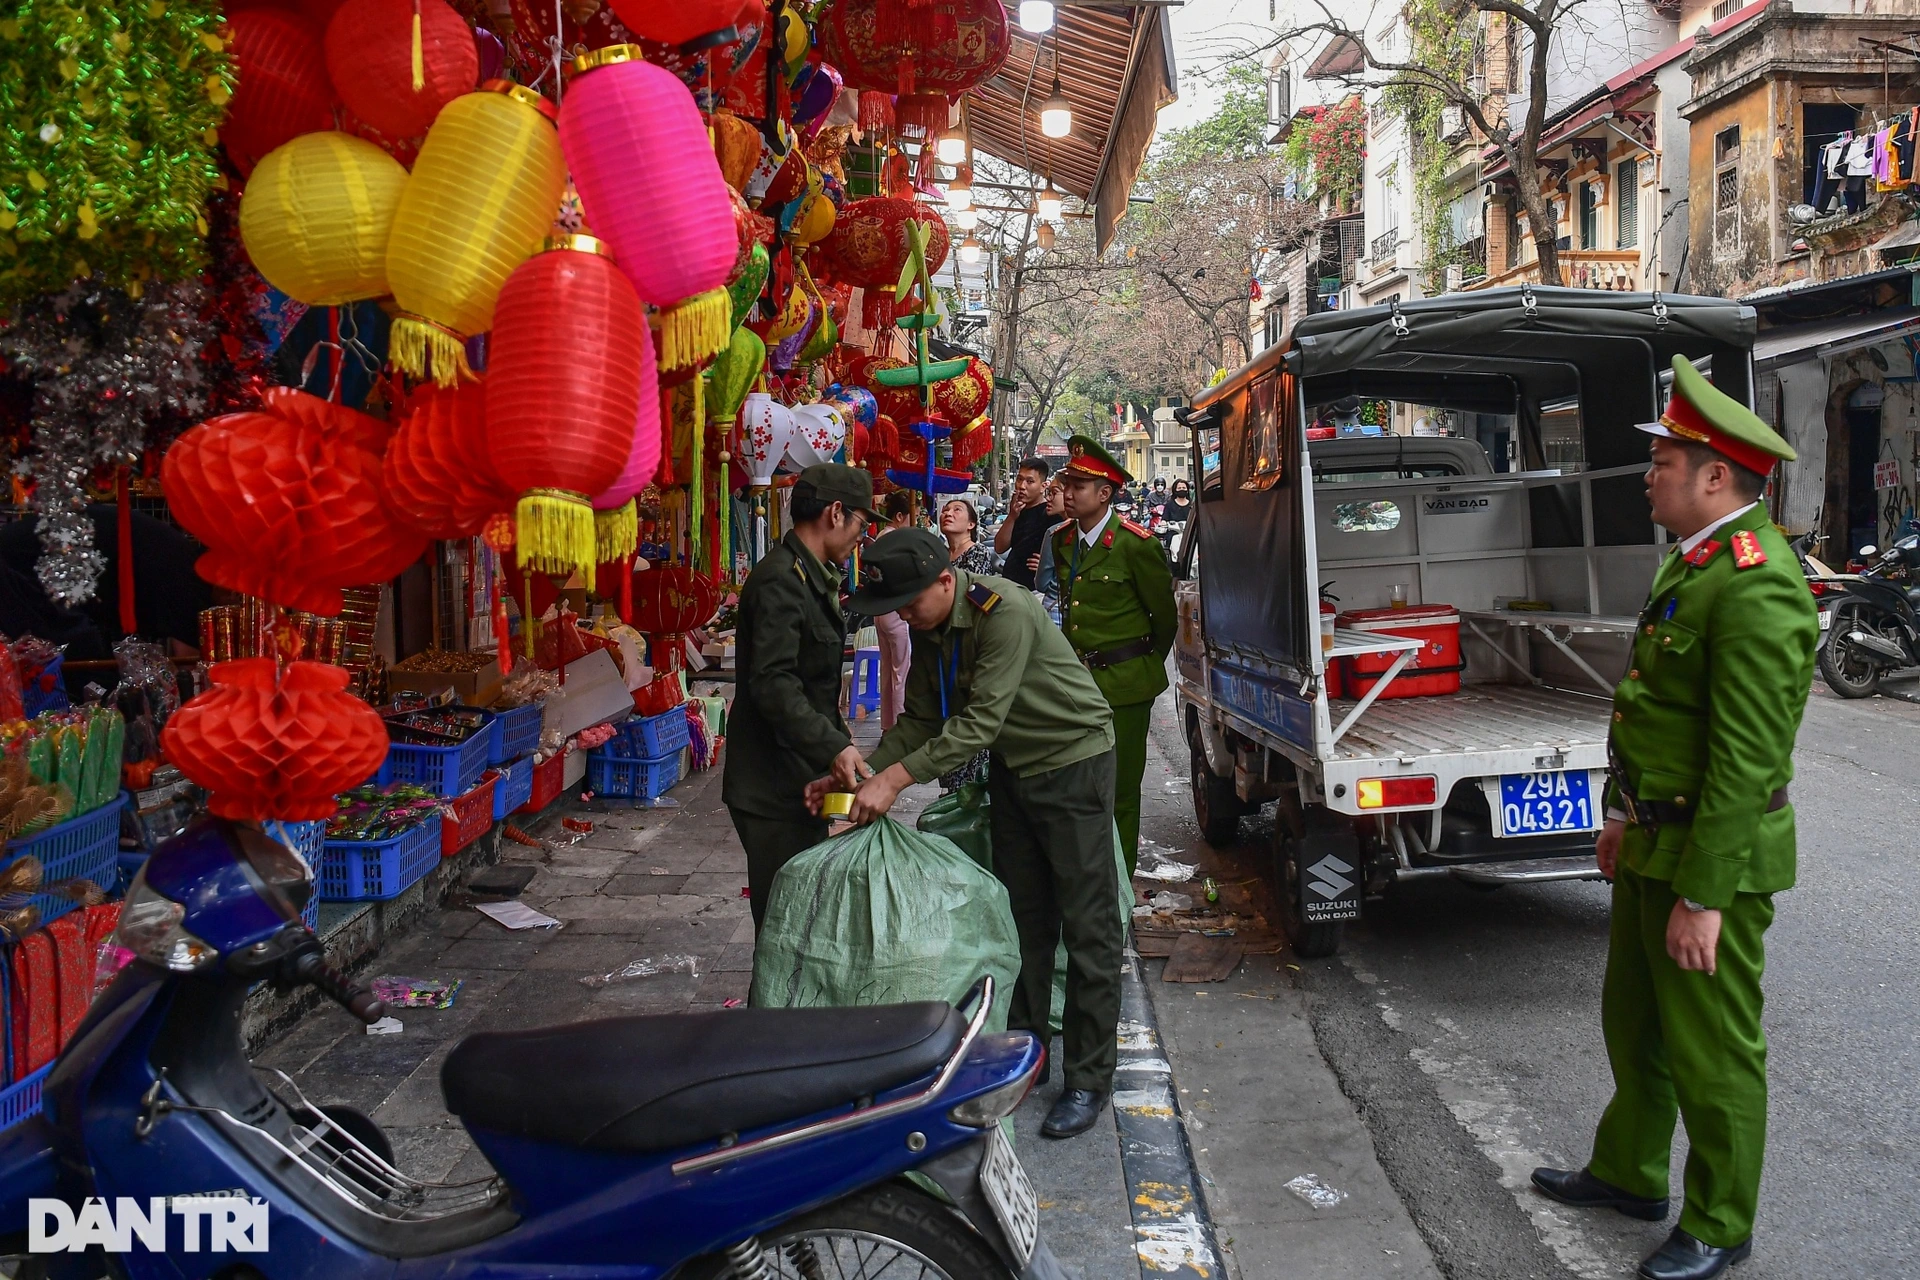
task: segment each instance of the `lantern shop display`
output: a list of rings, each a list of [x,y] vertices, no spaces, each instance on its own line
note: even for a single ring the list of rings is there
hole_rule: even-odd
[[[395,367],[415,377],[432,376],[444,386],[471,375],[464,348],[467,337],[494,328],[495,305],[509,274],[535,252],[552,223],[565,186],[566,166],[554,126],[555,109],[540,94],[502,80],[448,103],[432,124],[396,213],[388,250],[387,273],[398,310],[390,335],[390,358]]]
[[[370,416],[291,388],[270,388],[259,410],[218,416],[191,429],[169,448],[162,469],[162,490],[178,523],[208,547],[195,569],[208,582],[282,606],[330,616],[341,611],[341,588],[391,579],[424,554],[428,540],[392,519],[383,500],[380,457],[387,440],[387,426]]]
[[[296,660],[280,671],[275,658],[247,658],[214,664],[207,674],[212,687],[180,708],[167,722],[161,739],[167,760],[210,794],[207,803],[212,814],[234,820],[310,821],[330,817],[337,807],[336,794],[363,782],[381,765],[390,744],[384,721],[370,706],[345,691],[351,675],[343,666]]]
[[[787,455],[798,426],[794,413],[764,391],[747,394],[741,411],[735,452],[752,486],[762,488],[769,486],[777,469]]]
[[[578,57],[560,116],[560,140],[590,228],[608,243],[643,301],[659,308],[660,368],[670,370],[692,366],[725,348],[731,333],[731,302],[724,287],[736,263],[737,248],[732,201],[699,111],[686,87],[669,72],[641,60],[638,46],[618,45]]]
[[[652,368],[641,349],[650,339],[638,297],[602,241],[588,235],[554,236],[547,249],[517,268],[501,292],[499,313],[490,341],[486,404],[488,449],[497,474],[522,494],[516,508],[517,564],[544,572],[594,572],[595,530],[591,499],[619,478],[629,458],[641,399],[658,393],[645,376]]]
[[[945,262],[950,243],[945,221],[933,208],[918,200],[882,195],[853,201],[839,212],[834,229],[818,248],[834,279],[865,289],[864,324],[869,329],[892,324],[896,308],[893,292],[912,251],[904,226],[914,221],[926,228],[926,269],[935,274]]]
[[[298,302],[314,306],[334,306],[387,295],[387,242],[408,175],[402,165],[373,143],[332,130],[301,135],[269,152],[259,163],[243,191],[239,217],[241,237],[249,258],[267,282]]]
[[[485,383],[469,381],[449,389],[430,382],[416,387],[399,408],[396,428],[384,458],[382,474],[386,501],[394,516],[413,530],[437,540],[477,535],[494,515],[512,510],[517,495],[500,484],[494,472],[485,431]]]
[[[949,104],[999,71],[1010,50],[1009,30],[1002,0],[923,0],[919,5],[895,0],[834,0],[821,14],[816,37],[824,60],[838,69],[847,85],[872,93],[897,95],[893,113],[899,128],[918,130],[929,137],[947,125]],[[867,93],[862,93],[862,117],[868,110]]]
[[[232,13],[228,21],[238,80],[220,134],[229,155],[244,176],[270,152],[300,134],[333,128],[335,98],[316,31],[301,16],[265,8]]]
[[[341,100],[362,121],[391,138],[404,139],[424,134],[445,105],[474,89],[479,78],[479,56],[472,30],[446,0],[348,0],[336,10],[326,29],[325,58],[330,78]]]

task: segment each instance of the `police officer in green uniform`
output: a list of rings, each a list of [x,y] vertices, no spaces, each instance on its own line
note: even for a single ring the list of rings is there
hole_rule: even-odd
[[[1113,495],[1133,478],[1097,441],[1078,435],[1069,440],[1070,460],[1061,471],[1068,523],[1051,536],[1063,631],[1112,708],[1116,746],[1115,815],[1130,875],[1136,863],[1147,736],[1153,700],[1169,685],[1164,663],[1177,635],[1178,620],[1165,548],[1142,526],[1117,517],[1111,508]]]
[[[987,750],[993,870],[1006,886],[1021,945],[1021,972],[1010,1006],[1009,1025],[1047,1037],[1054,958],[1063,939],[1068,959],[1062,1027],[1065,1089],[1042,1125],[1047,1137],[1068,1138],[1093,1126],[1111,1091],[1116,1062],[1123,938],[1114,853],[1115,755],[1110,713],[1099,689],[1030,591],[1006,581],[951,568],[946,540],[926,529],[905,529],[884,534],[863,558],[864,584],[849,606],[866,615],[898,610],[911,629],[913,650],[902,714],[865,763],[876,771],[855,793],[851,818],[866,823],[886,813],[905,786],[938,778]],[[809,789],[814,805],[835,780],[822,778]]]
[[[1675,1112],[1684,1119],[1690,1144],[1679,1225],[1637,1271],[1649,1280],[1705,1280],[1750,1257],[1768,1104],[1762,1006],[1763,936],[1774,915],[1772,895],[1795,884],[1795,817],[1787,797],[1793,745],[1808,694],[1818,633],[1815,607],[1795,556],[1758,500],[1775,462],[1795,452],[1757,417],[1675,357],[1673,399],[1661,422],[1641,427],[1655,436],[1646,484],[1654,519],[1681,539],[1657,572],[1612,713],[1608,819],[1597,844],[1600,869],[1615,881],[1601,1021],[1617,1089],[1600,1122],[1586,1169],[1535,1169],[1534,1186],[1568,1205],[1612,1208],[1647,1221],[1665,1220]]]
[[[790,511],[792,527],[753,569],[741,591],[737,629],[737,690],[730,717],[722,794],[747,855],[750,904],[756,930],[763,919],[775,875],[788,860],[826,837],[827,824],[807,809],[805,785],[830,768],[851,786],[861,761],[839,706],[846,631],[840,600],[842,565],[853,552],[872,517],[872,478],[864,469],[828,464],[806,468],[793,484]]]

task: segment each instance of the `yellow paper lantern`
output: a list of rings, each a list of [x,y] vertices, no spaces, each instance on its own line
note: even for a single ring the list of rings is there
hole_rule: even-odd
[[[426,137],[395,216],[387,254],[387,275],[399,310],[391,330],[390,358],[396,367],[417,378],[430,374],[443,386],[472,375],[465,358],[465,339],[492,328],[495,304],[507,277],[536,251],[551,228],[565,186],[566,170],[554,122],[556,109],[536,92],[498,79],[449,103],[437,116]]]
[[[797,281],[792,288],[774,320],[770,324],[766,338],[767,345],[771,346],[800,332],[805,326],[811,312],[809,296]]]
[[[810,189],[793,224],[791,238],[796,245],[809,246],[824,240],[833,230],[837,217],[837,209],[823,189]],[[810,188],[818,188],[819,170],[812,170],[810,174]]]
[[[243,192],[239,217],[243,244],[254,265],[268,283],[295,300],[313,306],[334,306],[387,295],[387,247],[394,216],[409,179],[404,166],[376,145],[343,132],[328,131],[302,134],[268,153],[256,166]]]

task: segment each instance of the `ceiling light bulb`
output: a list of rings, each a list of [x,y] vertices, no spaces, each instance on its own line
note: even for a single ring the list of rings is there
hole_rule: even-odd
[[[1054,227],[1048,223],[1042,222],[1039,227],[1036,236],[1036,244],[1042,252],[1052,250],[1056,242],[1056,233]]]
[[[1059,222],[1063,216],[1063,195],[1050,185],[1040,193],[1037,199],[1037,209],[1039,218],[1044,222]]]
[[[971,185],[957,178],[946,187],[946,198],[949,209],[956,212],[969,209],[972,203]]]
[[[973,231],[979,223],[979,211],[969,208],[964,210],[954,211],[953,220],[956,226],[965,231]]]
[[[1055,25],[1056,17],[1055,4],[1050,0],[1020,0],[1018,7],[1018,23],[1022,30],[1033,35],[1039,35],[1051,31]]]
[[[949,129],[939,136],[935,145],[936,160],[940,163],[950,165],[958,165],[965,162],[967,153],[967,142],[966,135],[957,129]]]
[[[1041,104],[1039,115],[1042,134],[1049,138],[1064,138],[1070,134],[1072,126],[1072,114],[1071,105],[1061,92],[1059,81],[1056,75],[1049,97]]]
[[[981,261],[983,253],[982,246],[975,236],[969,234],[962,242],[959,247],[958,254],[959,261],[966,265],[975,265]]]

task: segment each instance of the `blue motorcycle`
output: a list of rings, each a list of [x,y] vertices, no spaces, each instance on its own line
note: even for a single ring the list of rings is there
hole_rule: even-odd
[[[354,1108],[310,1102],[286,1075],[255,1070],[244,1055],[241,1012],[254,985],[313,986],[369,1024],[385,1012],[377,998],[333,969],[299,915],[312,886],[309,868],[292,849],[249,825],[206,818],[156,850],[128,892],[113,945],[132,955],[95,1002],[46,1081],[44,1112],[0,1134],[0,1251],[24,1256],[19,1274],[225,1280],[276,1278],[744,1280],[862,1276],[1065,1280],[1038,1232],[1035,1194],[1000,1126],[1038,1079],[1044,1051],[1031,1034],[984,1032],[993,986],[984,977],[957,1009],[942,1003],[835,1009],[765,1009],[618,1018],[516,1032],[473,1034],[453,1048],[441,1071],[445,1098],[495,1172],[470,1181],[424,1182],[401,1173],[377,1124]]]

